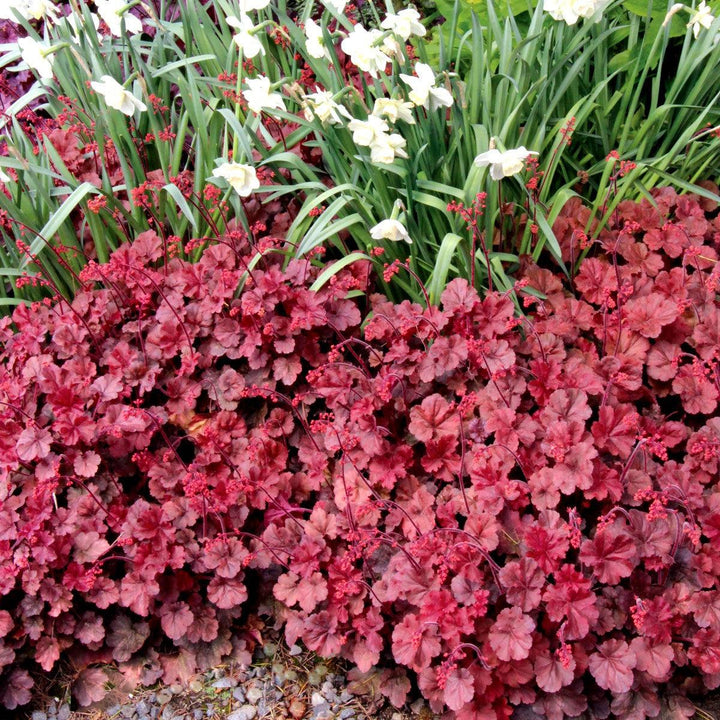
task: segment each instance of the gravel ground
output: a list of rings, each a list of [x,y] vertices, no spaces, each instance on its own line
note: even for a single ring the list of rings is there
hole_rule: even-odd
[[[269,643],[256,653],[251,667],[225,666],[214,669],[190,681],[189,686],[160,686],[121,696],[111,693],[103,702],[82,710],[71,710],[67,700],[53,698],[42,708],[27,715],[30,720],[431,720],[434,716],[421,700],[400,713],[383,698],[368,691],[370,685],[349,681],[341,663],[325,662],[295,646],[289,650],[281,644]]]

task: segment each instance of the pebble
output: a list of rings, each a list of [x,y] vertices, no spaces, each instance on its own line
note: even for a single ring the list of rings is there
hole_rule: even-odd
[[[323,661],[309,661],[304,655],[298,665],[288,658],[302,656],[304,651],[298,644],[277,653],[280,641],[255,650],[254,664],[239,673],[238,668],[218,667],[194,678],[186,685],[161,686],[159,690],[140,690],[126,696],[106,709],[104,717],[114,720],[216,720],[219,716],[225,720],[360,720],[366,716],[353,702],[354,697],[348,690],[348,681],[344,674],[332,671]],[[25,716],[29,720],[71,720],[70,705],[55,698],[46,708]],[[413,707],[427,709],[421,700]],[[397,713],[391,720],[400,720],[403,716]]]
[[[232,712],[227,716],[227,720],[253,720],[257,713],[257,708],[253,705],[247,704],[242,706],[238,709]]]
[[[297,720],[301,720],[304,716],[306,707],[304,702],[295,697],[290,703],[288,709],[290,715]]]

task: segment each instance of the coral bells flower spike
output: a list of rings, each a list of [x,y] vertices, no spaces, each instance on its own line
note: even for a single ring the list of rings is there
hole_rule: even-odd
[[[254,167],[239,163],[233,162],[231,163],[225,163],[221,165],[213,171],[212,176],[225,179],[241,197],[248,197],[252,192],[260,187],[260,182]]]
[[[397,220],[391,219],[386,219],[377,224],[370,229],[371,237],[376,240],[386,239],[393,241],[404,241],[408,243],[413,243],[404,225]]]
[[[408,8],[398,12],[397,14],[389,13],[381,24],[381,28],[390,30],[401,38],[406,42],[413,34],[422,37],[426,34],[426,30],[420,21],[420,16],[418,12],[415,8]]]
[[[483,167],[490,166],[490,172],[492,179],[497,180],[517,174],[523,170],[525,160],[531,155],[538,155],[537,151],[529,151],[523,146],[518,148],[502,152],[496,149],[491,149],[476,156],[474,162],[477,167]]]
[[[265,49],[256,34],[256,27],[252,20],[244,13],[241,13],[240,19],[234,16],[228,16],[226,20],[227,24],[239,31],[233,36],[233,40],[239,49],[243,52],[244,56],[251,59],[258,55],[265,55]]]
[[[710,8],[704,0],[702,1],[692,14],[687,25],[688,28],[692,28],[693,34],[696,39],[698,38],[701,28],[709,29],[711,26],[714,19]]]
[[[341,48],[350,58],[352,63],[361,70],[369,73],[372,77],[377,78],[379,73],[383,72],[390,61],[390,57],[380,48],[374,44],[381,41],[384,34],[381,30],[375,29],[369,31],[360,24],[356,24],[352,31],[341,43]]]
[[[261,75],[256,76],[258,77],[249,79],[245,82],[249,89],[243,91],[243,96],[247,102],[249,109],[256,113],[272,109],[285,110],[286,108],[283,98],[279,93],[271,92],[271,85],[269,77]]]
[[[91,84],[91,87],[102,96],[109,107],[116,109],[128,116],[132,116],[136,110],[145,111],[147,106],[128,91],[118,82],[112,77],[108,75],[103,75],[100,82],[94,80]]]
[[[41,79],[49,80],[53,78],[53,65],[54,57],[50,52],[49,47],[29,37],[18,38],[18,45],[21,51],[21,57],[31,70],[36,71]]]
[[[137,34],[142,32],[142,21],[135,16],[127,12],[128,6],[125,0],[96,0],[95,5],[99,16],[105,22],[113,36],[120,37],[122,34],[122,24],[124,19],[125,25],[125,30],[127,34]]]
[[[446,88],[435,88],[436,78],[435,74],[431,67],[424,63],[418,62],[415,66],[416,77],[404,74],[400,74],[400,78],[412,88],[408,98],[417,106],[422,106],[434,110],[440,107],[450,107],[453,103],[452,95]]]

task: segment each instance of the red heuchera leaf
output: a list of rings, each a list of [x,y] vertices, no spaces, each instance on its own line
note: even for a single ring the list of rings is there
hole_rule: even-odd
[[[474,679],[470,672],[465,668],[454,667],[446,676],[443,697],[445,704],[452,710],[458,711],[466,704],[472,700],[475,693],[474,684]]]
[[[304,626],[303,639],[308,648],[325,657],[335,656],[339,654],[343,644],[343,639],[337,629],[338,624],[337,617],[326,610],[307,617]]]
[[[241,573],[237,577],[230,579],[215,577],[208,583],[207,594],[208,598],[213,604],[222,609],[231,609],[242,605],[248,598],[247,590],[243,582],[244,575]]]
[[[434,394],[425,398],[419,406],[414,406],[410,411],[410,420],[409,431],[419,440],[424,442],[437,439],[443,435],[458,436],[459,432],[459,414],[440,394]]]
[[[121,588],[119,600],[120,604],[129,608],[139,615],[146,616],[149,614],[150,606],[160,589],[158,583],[153,579],[149,579],[141,577],[133,573],[124,577],[121,584]]]
[[[548,586],[543,596],[549,618],[556,622],[564,622],[564,639],[569,640],[578,640],[583,638],[588,634],[590,627],[598,621],[599,613],[596,603],[596,595],[592,592],[590,581],[586,578],[571,565],[565,564],[555,572],[555,584]]]
[[[635,544],[629,532],[625,529],[621,520],[616,520],[613,524],[599,529],[592,540],[585,540],[582,544],[580,552],[580,559],[587,566],[592,569],[593,574],[603,583],[610,585],[617,585],[622,578],[630,576],[637,563],[637,553]]]
[[[559,659],[554,652],[544,651],[535,656],[534,669],[538,686],[546,692],[551,693],[557,692],[562,688],[573,682],[576,665],[575,659],[571,656],[564,660]]]
[[[545,575],[537,563],[531,558],[525,557],[517,561],[507,562],[498,575],[505,591],[506,597],[508,602],[519,607],[524,612],[529,612],[539,605],[546,579]]]
[[[393,671],[383,670],[382,677],[379,687],[380,692],[389,699],[392,705],[397,708],[402,708],[406,701],[407,695],[411,688],[411,683],[404,671],[400,670]]]
[[[44,458],[49,454],[52,441],[52,435],[47,429],[32,425],[21,432],[17,439],[15,448],[19,459],[23,462],[30,462]]]
[[[657,338],[661,333],[663,326],[670,325],[679,315],[678,303],[658,293],[651,293],[645,296],[629,299],[625,306],[626,317],[630,328],[648,338]]]
[[[101,668],[87,668],[82,670],[73,685],[72,691],[74,696],[82,707],[86,707],[95,702],[99,702],[105,697],[106,693],[105,684],[109,681],[106,674]]]
[[[18,669],[13,671],[7,679],[5,687],[0,692],[2,692],[1,696],[4,707],[12,711],[19,706],[28,704],[32,698],[31,693],[33,686],[33,682],[27,671]]]
[[[312,612],[319,603],[326,599],[328,595],[327,584],[321,573],[315,571],[307,578],[303,578],[291,572],[280,576],[272,591],[276,598],[290,607],[297,604],[307,613]]]
[[[688,656],[692,663],[709,675],[720,673],[720,631],[716,628],[700,629],[695,635],[693,639],[693,647],[688,650]]]
[[[42,637],[37,644],[35,654],[35,659],[46,672],[50,672],[60,656],[60,648],[56,638],[46,637]]]
[[[385,623],[378,609],[373,607],[364,615],[356,617],[352,622],[357,635],[355,645],[353,650],[352,659],[362,672],[367,672],[378,663],[384,644],[383,638],[379,631],[383,629]]]
[[[219,577],[228,579],[236,577],[243,567],[243,563],[248,554],[247,550],[239,541],[234,538],[222,539],[214,541],[206,547],[203,557],[204,564],[208,569],[215,570]]]
[[[535,628],[535,623],[529,615],[524,614],[519,607],[506,608],[499,613],[497,620],[493,625],[488,636],[489,643],[499,659],[503,661],[521,660],[529,656],[532,645],[532,633]]]
[[[684,365],[679,370],[673,381],[672,390],[680,396],[685,411],[691,414],[704,414],[708,415],[714,412],[717,406],[718,391],[714,384],[708,380],[701,366]]]
[[[635,653],[637,660],[637,669],[647,673],[654,680],[661,682],[667,680],[671,669],[672,662],[674,658],[674,650],[670,644],[655,644],[647,638],[641,637],[635,637],[630,644],[631,649]]]
[[[436,623],[424,623],[416,614],[408,614],[403,619],[394,629],[392,635],[392,650],[394,658],[397,662],[407,666],[418,672],[429,666],[432,659],[440,653],[441,645],[438,636]]]
[[[601,688],[617,693],[625,693],[631,689],[634,678],[633,670],[637,663],[636,655],[627,643],[618,639],[611,639],[599,645],[597,651],[589,656],[588,663],[589,670]]]
[[[73,465],[74,471],[79,475],[86,478],[94,477],[99,467],[101,460],[100,454],[90,450],[89,452],[81,453],[75,458]]]
[[[133,622],[127,615],[119,615],[111,621],[111,631],[108,635],[108,644],[113,650],[112,657],[118,662],[123,662],[127,661],[142,647],[149,635],[149,624],[142,622]]]
[[[162,605],[158,613],[161,619],[161,623],[163,630],[168,637],[173,640],[179,640],[185,635],[188,629],[193,624],[194,616],[186,602],[175,602],[173,603],[166,603]]]

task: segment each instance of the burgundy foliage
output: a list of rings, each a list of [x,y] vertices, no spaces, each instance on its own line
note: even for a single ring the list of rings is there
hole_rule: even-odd
[[[237,232],[208,248],[197,264],[165,259],[161,240],[150,231],[82,274],[89,287],[69,304],[38,304],[0,322],[0,450],[0,685],[7,708],[29,702],[32,671],[53,669],[61,655],[77,667],[75,695],[81,705],[99,698],[106,676],[99,665],[112,660],[138,682],[179,681],[229,655],[247,657],[242,637],[233,632],[253,605],[258,582],[269,582],[287,641],[355,663],[354,679],[373,684],[399,707],[416,686],[434,710],[462,720],[585,717],[688,717],[686,696],[720,686],[720,559],[719,418],[720,304],[717,299],[720,220],[696,198],[662,190],[651,203],[623,203],[573,280],[530,264],[517,287],[528,317],[518,321],[511,297],[493,292],[482,298],[463,280],[451,281],[436,308],[370,296],[371,312],[347,291],[367,288],[369,267],[355,263],[317,294],[308,289],[319,271],[303,259],[282,267],[279,255],[268,254],[248,273],[245,268],[256,250]],[[569,207],[554,228],[568,258],[580,256],[578,208]],[[542,300],[523,292],[529,286],[543,294]]]

